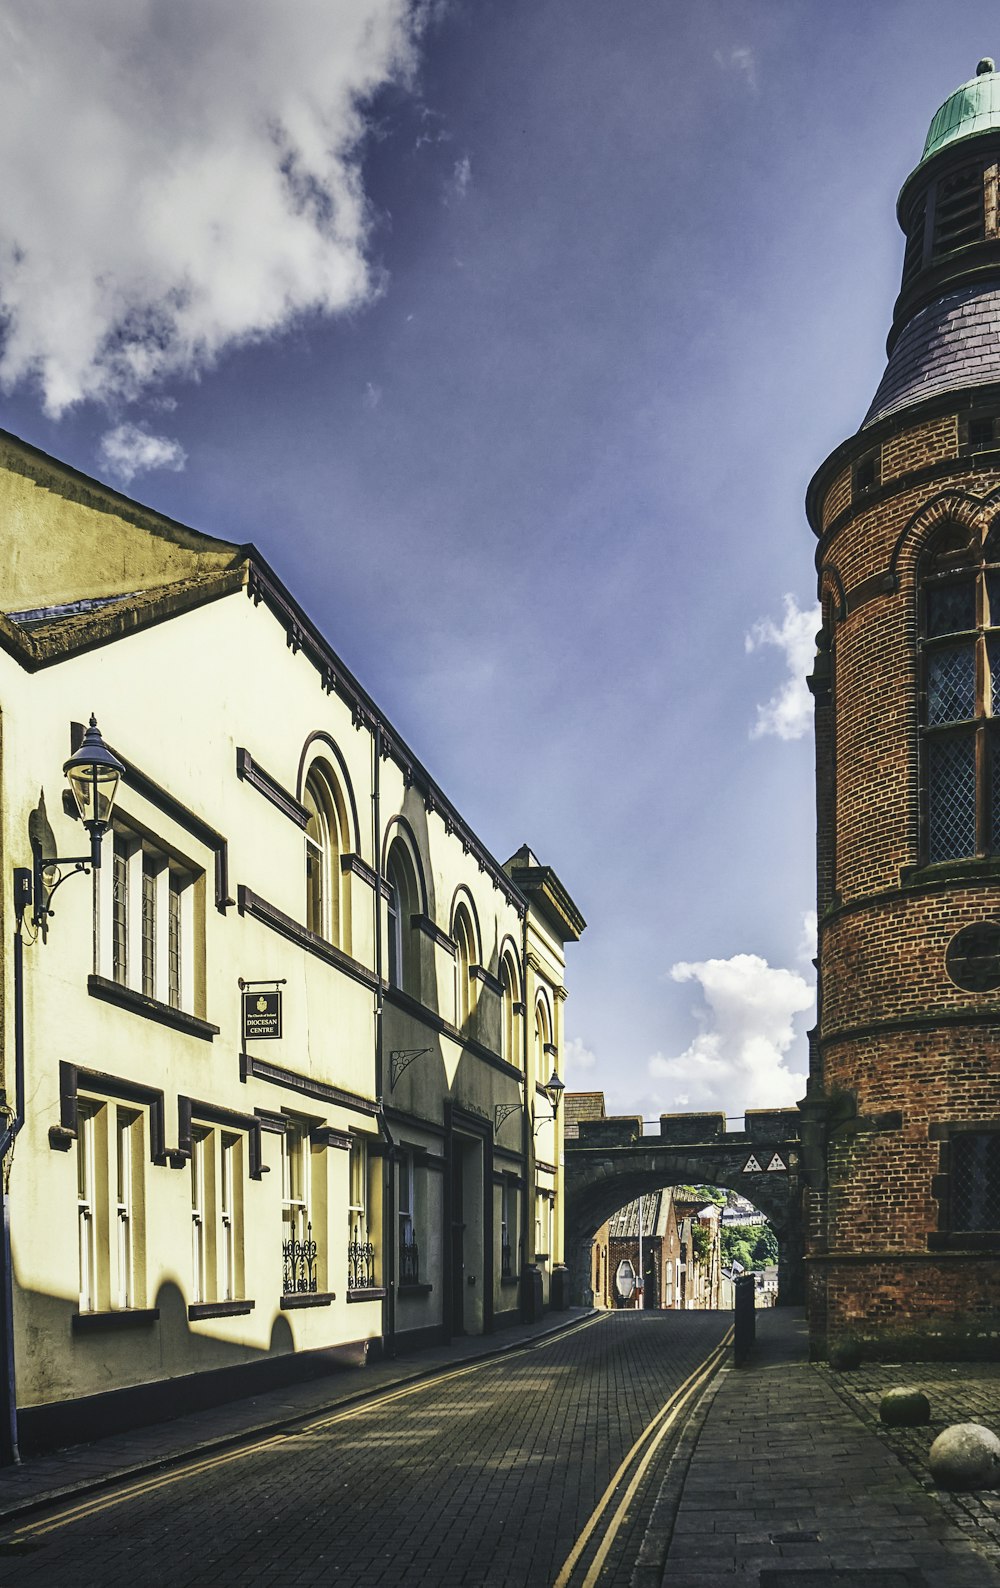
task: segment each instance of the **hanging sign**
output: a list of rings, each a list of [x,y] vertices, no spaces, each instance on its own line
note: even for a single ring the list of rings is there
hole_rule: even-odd
[[[281,1039],[282,1034],[282,993],[280,989],[266,990],[244,990],[242,994],[243,1022],[243,1040]]]
[[[787,1172],[787,1166],[784,1162],[779,1154],[775,1152],[767,1166],[768,1172]]]
[[[748,1160],[743,1169],[742,1173],[757,1173],[764,1172],[762,1166],[754,1155],[751,1155]]]

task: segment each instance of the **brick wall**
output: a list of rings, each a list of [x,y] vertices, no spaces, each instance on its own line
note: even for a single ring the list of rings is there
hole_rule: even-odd
[[[933,1190],[942,1155],[932,1128],[952,1121],[995,1121],[1000,1115],[1000,995],[963,992],[945,972],[946,947],[960,927],[1000,914],[1000,880],[974,864],[931,873],[923,867],[918,752],[917,575],[920,552],[936,525],[952,515],[967,523],[984,522],[977,502],[1000,484],[1000,471],[981,458],[959,457],[957,413],[899,428],[882,442],[880,484],[852,509],[849,465],[834,478],[823,499],[822,524],[834,527],[822,549],[822,588],[840,592],[830,605],[831,687],[817,693],[818,900],[820,916],[821,1011],[812,1083],[833,1103],[824,1185],[815,1184],[807,1196],[808,1292],[813,1350],[821,1355],[833,1341],[856,1335],[873,1355],[990,1355],[1000,1345],[1000,1251],[931,1250],[942,1214]],[[871,438],[858,437],[856,456],[870,449]],[[912,477],[933,463],[932,480]]]

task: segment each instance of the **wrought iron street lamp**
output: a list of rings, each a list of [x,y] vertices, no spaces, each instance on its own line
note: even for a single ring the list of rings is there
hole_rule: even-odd
[[[554,1066],[553,1071],[549,1081],[543,1088],[544,1093],[552,1109],[552,1118],[554,1122],[557,1116],[559,1104],[565,1087]]]
[[[68,875],[100,869],[102,840],[110,824],[111,816],[124,766],[104,744],[93,713],[80,746],[64,764],[64,770],[80,817],[91,838],[91,853],[87,856],[64,857],[35,853],[32,876],[33,926],[42,927],[52,913],[51,898]]]

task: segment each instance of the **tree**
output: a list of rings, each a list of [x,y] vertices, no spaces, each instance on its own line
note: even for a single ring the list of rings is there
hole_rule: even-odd
[[[721,1237],[722,1263],[729,1268],[734,1260],[740,1262],[745,1269],[778,1262],[778,1243],[770,1226],[731,1225],[723,1227]]]
[[[777,1264],[778,1260],[778,1243],[773,1231],[768,1224],[760,1228],[752,1249],[753,1263],[758,1266]]]

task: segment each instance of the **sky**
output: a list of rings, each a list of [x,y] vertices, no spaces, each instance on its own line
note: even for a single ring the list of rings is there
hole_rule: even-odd
[[[814,999],[814,799],[809,670],[816,627],[814,545],[802,504],[812,472],[861,422],[879,379],[903,252],[893,207],[939,103],[1000,45],[995,9],[978,0],[699,0],[212,0],[0,0],[0,424],[47,452],[212,535],[255,543],[494,854],[502,860],[525,842],[556,871],[589,924],[567,956],[566,1079],[571,1089],[604,1089],[609,1111],[633,1114],[791,1105],[803,1094]]]

